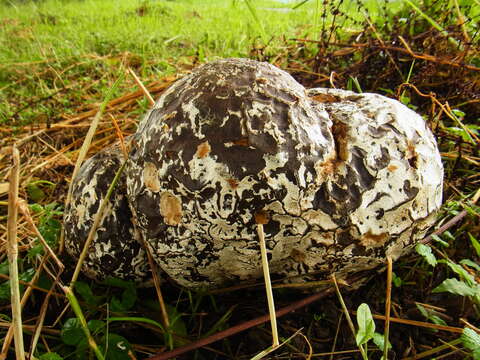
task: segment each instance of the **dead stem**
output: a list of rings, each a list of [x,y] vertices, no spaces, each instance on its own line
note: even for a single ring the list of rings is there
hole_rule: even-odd
[[[137,76],[134,71],[130,68],[128,68],[128,70],[131,75],[134,79],[137,84],[140,88],[143,93],[148,100],[151,106],[155,106],[155,102],[153,98],[141,81]]]
[[[20,173],[20,157],[17,147],[13,144],[12,151],[13,165],[11,169],[9,182],[10,184],[9,190],[8,205],[7,239],[8,243],[8,254],[10,277],[12,320],[14,331],[15,352],[17,360],[25,360],[22,324],[22,314],[20,297],[18,265],[17,221],[18,213],[18,193]],[[8,347],[2,353],[2,357],[7,355],[8,351]]]
[[[390,320],[391,304],[392,282],[392,257],[387,255],[387,278],[386,291],[385,314],[385,325],[384,340],[383,359],[386,360],[388,359],[388,346],[389,340]]]
[[[259,239],[261,252],[262,262],[262,266],[264,275],[267,299],[271,325],[272,331],[272,344],[273,348],[279,347],[279,342],[277,326],[274,301],[272,287],[270,276],[268,260],[266,248],[264,231],[262,223],[257,223],[257,232]]]
[[[336,293],[339,300],[342,308],[351,331],[354,338],[356,337],[356,332],[355,327],[349,313],[348,308],[347,308],[342,296],[339,288],[334,274],[333,273],[331,277],[334,282]],[[361,345],[358,345],[359,350],[362,355],[363,359],[367,359],[367,355],[365,351]]]

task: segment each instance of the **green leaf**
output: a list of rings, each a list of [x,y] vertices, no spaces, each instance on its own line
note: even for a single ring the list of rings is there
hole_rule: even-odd
[[[480,265],[473,261],[469,259],[464,259],[460,261],[461,262],[459,263],[472,268],[479,272],[480,272]]]
[[[0,274],[7,275],[9,274],[9,264],[8,260],[6,260],[0,264]]]
[[[423,316],[435,324],[440,325],[447,325],[445,321],[435,314],[432,310],[428,309],[421,305],[417,303],[415,304]]]
[[[107,348],[106,359],[125,360],[131,360],[131,358],[128,354],[129,350],[133,351],[130,343],[123,337],[117,334],[111,333],[101,339],[101,342],[105,344],[108,340]]]
[[[440,263],[444,263],[448,265],[452,271],[453,271],[458,275],[459,275],[461,279],[465,281],[468,285],[474,285],[476,282],[473,276],[466,270],[460,265],[453,262],[449,260],[442,260],[444,259],[437,261]]]
[[[0,284],[0,300],[10,300],[11,295],[10,288],[10,280],[8,280]],[[29,268],[23,272],[19,275],[19,280],[26,281],[24,282],[29,282],[33,277],[35,273],[35,271],[33,268]],[[20,292],[23,292],[25,286],[21,284],[19,286]]]
[[[120,279],[116,278],[106,278],[102,283],[106,285],[117,287],[125,289],[122,293],[121,300],[114,296],[110,302],[111,310],[115,312],[123,312],[129,310],[135,303],[137,299],[137,293],[135,284],[133,282]]]
[[[85,333],[84,333],[79,320],[76,318],[68,318],[65,322],[62,328],[61,333],[61,339],[65,344],[74,346],[79,345],[80,342],[85,339]]]
[[[102,332],[105,327],[105,322],[100,320],[96,320],[94,319],[89,321],[88,321],[87,325],[92,335],[95,335],[101,332]]]
[[[62,358],[59,354],[52,352],[48,352],[50,353],[45,353],[40,356],[39,359],[40,360],[63,360],[63,356]]]
[[[431,237],[434,241],[440,244],[445,247],[449,247],[449,246],[448,242],[445,241],[441,239],[438,235],[432,234]]]
[[[471,241],[472,245],[474,248],[476,252],[477,256],[480,256],[480,243],[472,234],[468,233],[470,241]]]
[[[172,332],[177,335],[185,337],[188,334],[187,329],[185,322],[181,319],[182,315],[176,308],[170,305],[166,304],[166,308],[168,316],[170,320],[170,326],[168,330]]]
[[[45,210],[43,208],[40,204],[32,204],[28,206],[30,207],[30,209],[35,213],[40,213]]]
[[[397,275],[393,272],[392,273],[392,281],[395,287],[401,287],[404,283],[403,279]]]
[[[95,357],[89,355],[92,351],[89,345],[88,346],[88,341],[86,337],[83,337],[78,343],[76,346],[75,354],[75,358],[78,360],[92,359]]]
[[[115,287],[124,288],[124,289],[130,287],[134,286],[134,283],[129,281],[124,280],[117,278],[111,277],[107,277],[102,283],[102,284]]]
[[[29,259],[34,259],[36,256],[41,255],[44,253],[44,249],[42,244],[38,243],[28,250],[27,255]]]
[[[437,260],[434,255],[431,248],[428,246],[424,244],[420,243],[418,243],[415,248],[418,254],[422,256],[427,262],[429,264],[433,267],[435,267],[437,263]]]
[[[469,328],[465,327],[467,328],[464,328],[461,336],[462,343],[464,347],[468,349],[473,351],[478,353],[480,348],[480,335],[473,330]]]
[[[373,335],[373,341],[378,348],[383,351],[384,349],[385,344],[384,341],[384,335],[376,332]],[[392,346],[391,343],[388,341],[387,345],[389,350],[390,348],[391,350]]]
[[[0,300],[9,300],[11,299],[10,284],[9,279],[1,284],[0,285]]]
[[[29,183],[26,188],[29,199],[30,199],[34,202],[39,202],[45,198],[46,196],[45,192],[36,184],[32,183]]]
[[[439,286],[432,290],[433,293],[443,292],[447,292],[463,296],[475,296],[477,291],[480,290],[470,286],[464,282],[458,280],[454,278],[444,280]]]
[[[122,294],[122,305],[126,311],[133,307],[137,299],[137,294],[136,287],[133,285],[124,290]]]
[[[81,281],[77,281],[75,284],[75,289],[77,292],[83,299],[87,304],[92,305],[97,305],[102,301],[103,297],[104,296],[95,296],[92,291],[90,287],[87,283]]]
[[[375,331],[375,325],[370,309],[368,305],[363,303],[357,308],[357,323],[359,328],[356,337],[356,341],[357,345],[362,345],[366,343],[371,339],[372,339]]]

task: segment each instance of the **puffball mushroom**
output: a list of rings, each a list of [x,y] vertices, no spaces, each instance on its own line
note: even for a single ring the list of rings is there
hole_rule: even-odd
[[[83,272],[88,276],[99,281],[109,277],[113,277],[140,282],[147,278],[149,267],[145,252],[140,244],[139,235],[132,222],[132,216],[126,196],[125,177],[123,174],[111,196],[82,267]],[[73,180],[72,199],[65,209],[64,225],[65,229],[65,244],[67,252],[77,261],[81,253],[101,203],[123,161],[123,157],[118,144],[102,150],[83,164],[77,176]]]
[[[343,90],[306,89],[285,72],[269,64],[245,59],[225,59],[202,66],[168,88],[139,126],[126,170],[126,193],[139,231],[151,249],[155,260],[164,272],[180,285],[189,288],[215,288],[262,277],[262,268],[255,216],[263,218],[271,273],[276,278],[295,278],[302,281],[325,278],[334,272],[340,278],[384,264],[387,255],[397,258],[410,250],[433,223],[435,213],[441,205],[443,168],[434,138],[421,117],[397,101],[375,94],[357,94]]]

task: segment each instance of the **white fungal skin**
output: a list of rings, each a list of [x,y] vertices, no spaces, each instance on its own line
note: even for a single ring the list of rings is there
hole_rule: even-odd
[[[149,267],[145,253],[139,242],[140,235],[131,221],[132,217],[126,197],[125,178],[122,176],[110,198],[99,226],[93,239],[82,269],[86,275],[98,281],[103,280],[108,277],[113,277],[140,282],[147,280]],[[111,183],[123,160],[118,144],[101,151],[84,163],[73,184],[72,200],[65,210],[64,221],[66,250],[77,261],[93,224],[94,219]]]
[[[383,264],[387,255],[397,258],[411,249],[432,224],[434,215],[441,205],[443,169],[434,138],[421,117],[398,102],[376,94],[360,94],[339,90],[313,89],[307,91],[288,74],[269,64],[243,59],[226,59],[202,66],[170,87],[161,97],[140,125],[126,171],[127,195],[140,232],[152,250],[155,260],[170,277],[181,285],[190,288],[216,288],[240,281],[259,279],[262,275],[260,251],[256,234],[255,214],[267,214],[269,221],[265,226],[271,273],[275,278],[322,279],[334,273],[340,278]]]

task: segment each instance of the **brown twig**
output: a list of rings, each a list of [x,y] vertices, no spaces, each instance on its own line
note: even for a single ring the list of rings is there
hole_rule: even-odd
[[[202,347],[225,338],[246,330],[253,327],[269,321],[271,317],[268,315],[263,315],[263,316],[250,320],[205,338],[193,342],[185,346],[176,349],[172,351],[156,355],[148,359],[150,360],[163,360],[170,359],[185,353]],[[317,294],[312,295],[291,304],[276,311],[276,316],[277,318],[304,307],[333,293],[333,288],[329,288]]]
[[[468,214],[467,210],[463,210],[458,214],[435,231],[419,242],[425,244],[429,243],[433,240],[433,236],[439,236],[459,222]]]
[[[390,322],[395,323],[414,326],[427,328],[456,333],[463,333],[463,328],[456,327],[443,325],[438,325],[433,323],[429,323],[420,321],[406,319],[394,317],[390,317]],[[380,320],[386,320],[386,316],[382,315],[372,315],[373,318]],[[356,312],[354,311],[351,313],[356,314]]]
[[[152,274],[152,276],[157,296],[159,302],[160,310],[162,317],[162,322],[165,327],[165,331],[168,331],[170,324],[169,318],[165,303],[161,289],[160,281],[159,272],[150,250],[146,241],[142,239],[142,244],[145,251],[147,255],[147,257]]]

